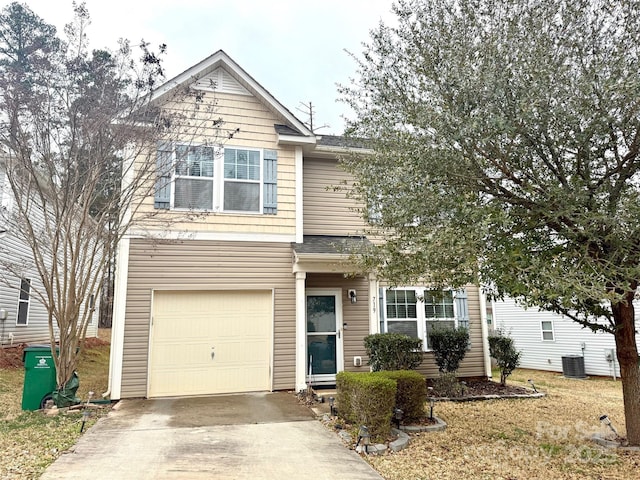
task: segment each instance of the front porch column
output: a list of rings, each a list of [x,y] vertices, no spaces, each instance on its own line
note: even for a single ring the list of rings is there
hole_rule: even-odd
[[[369,307],[370,311],[369,316],[370,320],[369,331],[370,334],[380,333],[379,308],[380,303],[378,297],[378,282],[376,276],[370,272],[369,277],[369,289],[370,305]]]
[[[295,367],[295,387],[297,392],[306,389],[306,297],[306,272],[296,272],[296,344]]]

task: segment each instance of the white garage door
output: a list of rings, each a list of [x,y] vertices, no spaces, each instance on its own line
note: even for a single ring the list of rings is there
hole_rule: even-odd
[[[149,370],[148,397],[215,394],[270,390],[271,336],[273,320],[272,307],[272,293],[268,291],[200,291],[194,292],[160,291],[154,293]]]

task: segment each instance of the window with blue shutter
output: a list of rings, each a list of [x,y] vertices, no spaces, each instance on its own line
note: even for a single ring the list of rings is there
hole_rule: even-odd
[[[423,343],[426,350],[430,349],[430,333],[435,328],[451,328],[462,327],[469,328],[469,315],[468,302],[466,290],[434,290],[423,287],[404,287],[395,289],[380,289],[381,304],[380,309],[380,333],[392,332],[403,333],[423,339]],[[412,330],[407,330],[410,325]],[[400,327],[406,327],[403,331]]]
[[[154,205],[158,209],[187,209],[218,212],[261,213],[273,215],[277,214],[277,151],[230,147],[215,147],[204,145],[194,145],[163,143],[158,143],[156,166],[157,166]]]
[[[264,156],[263,161],[264,165],[263,180],[263,213],[273,215],[277,214],[277,150],[264,150]]]

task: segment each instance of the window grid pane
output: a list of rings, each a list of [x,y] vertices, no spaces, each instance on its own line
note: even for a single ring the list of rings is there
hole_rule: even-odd
[[[224,175],[225,179],[247,180],[260,181],[260,153],[256,151],[233,149],[225,149],[224,156]]]
[[[406,318],[417,319],[417,312],[415,291],[411,290],[387,290],[386,300],[387,298],[387,318],[393,318],[402,319]]]

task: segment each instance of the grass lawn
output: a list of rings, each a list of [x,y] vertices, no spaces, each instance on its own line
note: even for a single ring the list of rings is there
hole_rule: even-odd
[[[74,444],[80,435],[82,416],[80,412],[48,416],[39,411],[32,412],[21,410],[22,393],[24,376],[24,367],[0,369],[0,453],[0,479],[25,479],[38,478],[45,468],[63,452]],[[101,393],[107,390],[109,355],[109,344],[83,350],[78,372],[80,386],[76,396],[86,401],[89,390],[95,392],[94,398],[99,397]],[[94,412],[85,426],[85,430],[96,421],[96,417],[104,412]]]
[[[447,431],[436,433],[425,433],[414,436],[408,448],[400,452],[378,457],[370,456],[366,459],[388,480],[425,479],[629,479],[640,476],[640,452],[626,453],[603,449],[587,439],[594,432],[606,431],[599,421],[600,415],[607,414],[620,434],[624,436],[624,420],[621,382],[603,378],[580,380],[565,379],[557,373],[518,369],[508,380],[509,384],[528,386],[527,379],[533,379],[538,390],[548,393],[546,397],[539,399],[521,399],[458,403],[450,402],[437,403],[434,412],[448,423]]]

